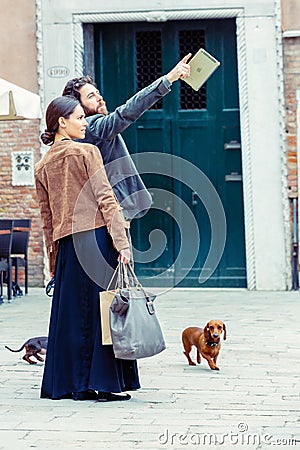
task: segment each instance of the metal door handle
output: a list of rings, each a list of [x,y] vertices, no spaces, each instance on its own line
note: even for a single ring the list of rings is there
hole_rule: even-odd
[[[224,149],[227,150],[240,150],[241,148],[241,143],[237,141],[233,140],[232,139],[229,143],[225,143],[224,145]]]
[[[234,172],[233,172],[230,174],[225,175],[225,181],[227,182],[231,182],[242,181],[242,175]]]

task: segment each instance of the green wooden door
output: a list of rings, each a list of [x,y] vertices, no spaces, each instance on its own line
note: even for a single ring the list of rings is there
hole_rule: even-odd
[[[132,23],[100,24],[95,26],[95,55],[96,81],[110,109],[120,105],[135,92],[150,83],[173,67],[180,58],[189,52],[195,53],[200,47],[204,47],[221,61],[221,65],[200,91],[195,93],[185,82],[174,83],[171,93],[147,112],[123,134],[131,154],[135,157],[143,178],[153,197],[153,208],[141,219],[133,221],[131,230],[135,250],[136,272],[146,285],[229,287],[246,287],[245,248],[238,90],[236,52],[236,39],[235,20],[222,20],[172,21],[164,23]],[[217,193],[223,209],[218,211],[219,217],[225,212],[226,224],[219,220],[212,221],[215,207],[213,203]],[[207,263],[208,256],[214,252],[221,255],[216,266]],[[226,237],[224,250],[221,236],[225,231]],[[206,273],[205,282],[198,277]],[[203,182],[199,187],[197,173]]]

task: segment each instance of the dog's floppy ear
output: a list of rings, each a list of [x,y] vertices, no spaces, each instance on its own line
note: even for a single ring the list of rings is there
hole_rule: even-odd
[[[204,336],[207,341],[209,341],[209,340],[211,337],[209,328],[209,324],[208,322],[204,328]]]
[[[224,322],[223,324],[223,328],[224,334],[223,339],[226,340],[226,326]]]

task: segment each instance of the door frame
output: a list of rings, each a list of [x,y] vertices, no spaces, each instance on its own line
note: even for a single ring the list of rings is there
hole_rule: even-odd
[[[74,60],[75,76],[81,76],[84,69],[93,75],[93,60],[90,53],[93,48],[92,26],[87,25],[84,30],[83,24],[88,24],[106,22],[120,22],[182,20],[215,19],[235,18],[237,27],[237,52],[239,91],[241,136],[244,203],[245,233],[247,288],[251,290],[269,288],[264,286],[262,263],[264,259],[262,255],[263,251],[257,243],[257,231],[261,225],[260,218],[254,208],[253,200],[256,171],[253,171],[253,158],[251,152],[251,142],[249,104],[249,82],[247,68],[248,58],[246,33],[247,35],[246,21],[244,15],[244,8],[227,9],[175,11],[123,12],[111,13],[73,14]],[[281,200],[284,218],[282,226],[283,242],[279,243],[280,239],[274,241],[273,255],[278,251],[284,258],[286,268],[284,273],[277,271],[275,276],[272,288],[283,290],[291,289],[290,252],[289,248],[291,234],[288,221],[289,213],[289,206],[287,197],[282,194]],[[284,97],[281,70],[282,54],[280,28],[280,21],[277,16],[276,36],[277,56],[278,60],[277,69],[277,79],[279,100],[283,101]],[[279,143],[281,154],[285,155],[284,128],[284,112],[279,112],[281,135]],[[286,163],[282,159],[280,168],[281,176],[281,189],[284,190],[286,183]],[[280,7],[275,12],[280,15]]]

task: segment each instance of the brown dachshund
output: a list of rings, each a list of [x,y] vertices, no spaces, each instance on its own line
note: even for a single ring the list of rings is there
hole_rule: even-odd
[[[182,341],[185,351],[183,352],[187,358],[190,365],[197,365],[191,360],[190,354],[193,344],[197,349],[197,363],[200,364],[201,360],[201,356],[208,361],[209,367],[213,370],[219,370],[219,368],[216,364],[221,345],[221,335],[224,330],[224,340],[226,340],[226,326],[221,320],[212,320],[207,323],[204,329],[197,327],[187,327],[182,333]]]
[[[30,357],[33,356],[39,361],[43,362],[45,360],[38,354],[42,354],[45,355],[47,350],[48,338],[49,337],[44,336],[40,337],[36,337],[28,339],[21,347],[17,350],[12,349],[7,346],[4,347],[13,352],[19,352],[23,350],[25,347],[25,354],[23,357],[24,360],[31,364],[36,364],[36,361],[31,360]]]

